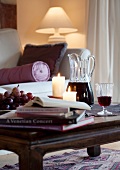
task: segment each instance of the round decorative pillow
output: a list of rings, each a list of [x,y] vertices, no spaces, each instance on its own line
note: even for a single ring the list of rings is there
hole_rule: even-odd
[[[50,76],[50,70],[48,64],[42,61],[39,61],[29,64],[24,65],[15,67],[13,68],[6,68],[0,69],[0,85],[2,85],[14,83],[32,82],[36,82],[45,81],[49,80]]]

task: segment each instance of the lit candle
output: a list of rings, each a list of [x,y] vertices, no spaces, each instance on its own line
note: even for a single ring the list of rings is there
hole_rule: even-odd
[[[63,95],[63,100],[72,101],[76,101],[76,96],[77,92],[73,91],[70,91],[70,85],[68,88],[68,91],[64,92]]]
[[[54,97],[62,97],[63,95],[64,90],[65,92],[65,77],[64,76],[60,76],[60,73],[58,73],[58,76],[54,76],[52,79],[52,92]]]

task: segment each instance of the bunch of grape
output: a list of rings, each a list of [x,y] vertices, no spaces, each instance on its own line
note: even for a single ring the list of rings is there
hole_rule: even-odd
[[[13,88],[11,93],[8,91],[7,91],[3,94],[4,93],[0,93],[0,110],[15,110],[18,106],[23,105],[28,102],[28,101],[33,99],[33,96],[31,92],[30,92],[26,94],[25,93],[24,91],[19,91],[19,87],[18,89],[19,86]]]

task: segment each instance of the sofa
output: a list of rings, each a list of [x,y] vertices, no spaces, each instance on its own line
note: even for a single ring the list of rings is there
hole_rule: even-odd
[[[6,68],[13,68],[17,66],[18,64],[19,59],[23,53],[22,51],[20,39],[18,34],[17,30],[8,28],[6,29],[0,29],[0,70]],[[25,91],[25,93],[30,92],[32,92],[34,96],[45,96],[52,95],[52,81],[50,80],[48,81],[43,81],[25,82],[5,84],[0,85],[0,93],[2,93],[4,89],[10,91],[19,84],[19,89]],[[65,76],[66,82],[66,87],[69,80],[69,75],[70,71],[69,60],[67,55],[73,53],[77,53],[77,54],[87,56],[91,54],[89,50],[88,49],[78,48],[67,48],[61,62],[60,63],[58,72],[63,76]],[[0,79],[2,79],[1,76]],[[13,76],[14,78],[14,75]]]

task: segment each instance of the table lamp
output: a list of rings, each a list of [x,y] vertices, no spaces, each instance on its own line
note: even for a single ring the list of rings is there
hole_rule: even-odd
[[[61,42],[65,42],[65,36],[59,34],[61,33],[63,34],[75,32],[78,30],[72,26],[72,23],[70,19],[67,15],[63,9],[64,8],[58,7],[51,7],[47,12],[44,17],[42,21],[41,22],[40,27],[35,31],[39,33],[50,34],[54,34],[50,36],[49,37],[48,42],[51,43]]]

